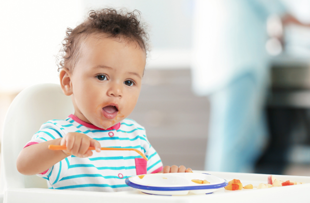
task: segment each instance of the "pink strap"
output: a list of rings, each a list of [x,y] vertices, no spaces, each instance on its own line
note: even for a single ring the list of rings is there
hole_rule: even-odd
[[[135,158],[136,174],[139,175],[143,174],[147,174],[147,161],[143,158]]]

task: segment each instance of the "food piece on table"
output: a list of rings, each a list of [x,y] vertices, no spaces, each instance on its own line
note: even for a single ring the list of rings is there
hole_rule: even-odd
[[[269,176],[268,177],[268,184],[274,185],[273,184],[276,178],[273,178],[275,177],[271,175]]]
[[[293,181],[294,185],[304,184],[301,182],[294,182]]]
[[[225,188],[226,190],[230,190],[234,191],[235,190],[241,190],[242,189],[241,187],[240,189],[238,184],[230,183],[232,184],[228,184]]]
[[[229,184],[225,187],[223,187],[227,190],[232,190],[232,184]]]
[[[275,187],[287,186],[291,185],[295,185],[302,184],[301,182],[294,182],[289,180],[285,181],[274,178],[271,174],[269,177],[268,175],[268,184],[270,184]]]
[[[245,189],[253,189],[253,185],[251,184],[249,184],[243,187]]]
[[[269,188],[272,188],[274,186],[270,184],[267,184],[268,189]]]
[[[277,179],[275,179],[272,185],[275,187],[281,187],[282,185],[282,183]]]
[[[238,190],[240,190],[244,187],[243,186],[240,180],[236,179],[233,179],[235,185],[236,183],[238,186]]]
[[[282,186],[287,186],[294,185],[294,183],[289,181],[290,180],[286,180],[288,181],[282,182]]]
[[[239,185],[237,184],[232,184],[232,190],[239,190]],[[242,189],[241,187],[240,191]]]
[[[242,190],[243,187],[241,182],[239,181],[241,180],[235,179],[232,180],[228,182],[228,185],[224,188],[227,190]]]
[[[141,179],[143,179],[145,175],[139,175],[137,176]]]
[[[263,189],[268,188],[268,185],[263,183],[260,183],[257,188],[259,189]]]
[[[206,180],[194,179],[193,179],[191,181],[198,184],[209,184],[211,183]]]

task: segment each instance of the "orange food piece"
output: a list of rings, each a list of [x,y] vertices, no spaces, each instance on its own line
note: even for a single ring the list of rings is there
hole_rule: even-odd
[[[239,190],[239,185],[237,184],[232,184],[232,190]]]
[[[244,187],[243,186],[240,180],[236,179],[233,179],[233,183],[237,185],[238,185],[238,189],[235,190],[240,190]],[[235,185],[235,187],[236,187],[236,186]],[[234,190],[234,189],[233,188],[233,190]]]
[[[241,183],[240,180],[236,179],[233,179],[233,182],[236,184]]]
[[[211,183],[206,180],[203,180],[203,183],[201,184],[209,184]]]
[[[243,185],[242,185],[241,181],[237,179],[232,179],[234,180],[229,181],[227,186],[224,188],[227,190],[242,190]]]
[[[192,179],[191,181],[198,184],[208,184],[211,182],[206,181],[206,180]]]
[[[285,186],[294,185],[294,183],[289,181],[290,180],[288,180],[284,182],[283,181],[282,186]]]
[[[198,184],[202,184],[202,181],[198,179],[192,179],[191,181]]]
[[[249,184],[243,187],[245,189],[253,189],[253,185],[251,184]]]
[[[139,175],[138,177],[141,179],[143,179],[145,175]]]
[[[232,190],[232,184],[229,184],[225,187],[223,187],[227,190]]]

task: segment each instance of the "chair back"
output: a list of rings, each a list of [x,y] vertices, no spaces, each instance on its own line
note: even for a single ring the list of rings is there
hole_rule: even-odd
[[[4,122],[1,148],[2,146],[2,177],[4,189],[25,188],[47,188],[46,180],[35,175],[29,176],[22,175],[17,171],[16,162],[18,155],[25,145],[38,130],[42,124],[52,119],[65,119],[70,114],[74,112],[72,103],[70,97],[64,95],[59,85],[55,84],[39,84],[26,88],[18,94],[11,104],[6,115]]]

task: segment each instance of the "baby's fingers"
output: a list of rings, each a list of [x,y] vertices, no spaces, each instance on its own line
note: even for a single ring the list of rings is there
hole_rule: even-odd
[[[67,142],[65,138],[62,138],[60,142],[61,147],[62,146],[66,146]],[[61,150],[67,155],[71,155],[70,151],[68,150]]]
[[[71,151],[73,147],[75,141],[75,137],[69,134],[66,134],[68,135],[63,138],[65,140],[67,149],[69,151]]]
[[[62,138],[60,142],[61,147],[62,146],[66,146],[66,139],[64,138]]]
[[[81,143],[80,148],[78,154],[79,152],[80,156],[82,156],[86,155],[86,151],[87,152],[90,145],[90,141],[91,140],[87,139],[82,138],[81,141]]]
[[[101,150],[101,146],[99,142],[97,140],[91,139],[90,141],[90,145],[91,147],[95,147],[96,152],[100,152]]]
[[[81,137],[75,136],[74,139],[74,141],[72,149],[70,149],[71,153],[76,156],[80,156],[79,153],[79,152],[81,145],[81,141],[82,141]]]
[[[170,173],[170,166],[164,166],[163,171],[163,173]]]
[[[191,168],[187,168],[185,172],[193,173],[193,172]]]
[[[89,157],[93,155],[93,152],[90,150],[88,150],[84,155],[83,157]]]
[[[172,166],[165,166],[163,170],[163,173],[177,173],[178,171],[178,166],[174,165]]]
[[[178,171],[180,173],[182,173],[186,171],[186,167],[184,165],[180,165],[182,166],[179,166]]]
[[[177,165],[172,165],[174,166],[164,166],[163,171],[163,173],[181,173],[188,172],[192,172],[192,169],[191,168],[187,168],[183,165],[182,165],[178,167]]]

